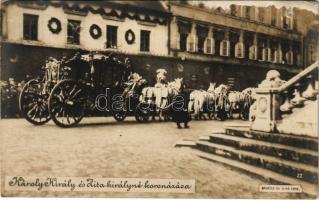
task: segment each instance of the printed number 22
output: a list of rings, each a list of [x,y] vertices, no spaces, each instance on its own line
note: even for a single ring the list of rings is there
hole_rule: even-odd
[[[302,177],[303,179],[303,174],[301,173],[297,173],[297,178],[301,179]]]

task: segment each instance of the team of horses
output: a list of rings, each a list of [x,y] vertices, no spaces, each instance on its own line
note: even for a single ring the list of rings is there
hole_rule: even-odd
[[[249,118],[249,109],[254,101],[254,88],[247,88],[242,91],[231,91],[229,86],[222,84],[216,87],[216,83],[210,83],[210,84],[207,90],[188,90],[187,109],[192,118],[197,119],[217,119],[224,120],[228,118],[233,118],[233,113],[238,113],[241,119],[246,120]],[[157,115],[160,120],[170,120],[171,118],[169,110],[171,110],[171,106],[174,101],[174,97],[180,93],[184,85],[183,78],[177,78],[173,81],[169,82],[157,82],[153,87],[149,86],[142,89],[139,101],[153,106],[153,112],[150,114],[154,120]]]
[[[222,84],[216,87],[216,83],[210,83],[210,84],[207,90],[195,90],[190,93],[190,101],[188,105],[188,111],[193,115],[195,119],[206,119],[207,116],[210,119],[216,119],[224,120],[228,118],[233,118],[233,113],[238,113],[240,118],[244,120],[248,120],[249,116],[249,108],[253,103],[255,99],[254,88],[247,88],[242,91],[231,91],[229,86]]]

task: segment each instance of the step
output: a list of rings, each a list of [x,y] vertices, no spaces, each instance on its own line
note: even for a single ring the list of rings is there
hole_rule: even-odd
[[[192,147],[196,146],[196,142],[191,140],[180,140],[178,141],[172,146],[177,147]]]
[[[258,140],[266,141],[268,142],[281,144],[295,147],[304,148],[316,151],[318,151],[318,138],[307,137],[291,135],[286,134],[272,133],[250,130],[237,128],[233,128],[227,127],[224,134],[231,135]]]
[[[317,186],[316,184],[312,184],[298,179],[288,177],[272,171],[247,164],[244,163],[239,161],[233,160],[216,155],[208,153],[203,152],[198,150],[195,150],[195,154],[200,157],[206,159],[210,161],[217,162],[227,166],[230,166],[235,169],[239,170],[248,174],[256,176],[264,180],[269,181],[269,184],[283,184],[296,185],[300,185],[303,191],[303,193],[305,193],[312,196],[311,198],[317,197]]]
[[[251,151],[256,153],[279,157],[280,158],[297,162],[300,162],[305,164],[309,164],[314,166],[318,166],[318,152],[310,150],[296,147],[291,147],[291,146],[273,143],[255,140],[241,137],[237,137],[223,134],[209,134],[210,142],[221,144],[247,151]]]
[[[295,178],[299,177],[304,181],[312,183],[318,183],[318,168],[313,166],[286,160],[274,157],[236,149],[232,147],[203,141],[198,141],[196,147],[199,149],[208,153],[212,153],[218,155],[228,158],[244,162],[253,165],[261,167]]]

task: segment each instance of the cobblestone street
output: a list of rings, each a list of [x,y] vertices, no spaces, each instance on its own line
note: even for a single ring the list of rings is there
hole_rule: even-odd
[[[118,123],[112,118],[85,118],[78,127],[67,129],[58,128],[51,121],[48,125],[40,126],[34,126],[21,119],[11,119],[1,120],[2,162],[2,185],[4,184],[4,177],[10,175],[32,176],[45,177],[49,176],[70,177],[94,177],[149,178],[196,179],[196,194],[140,193],[109,193],[97,192],[93,193],[71,192],[19,192],[5,191],[2,186],[2,192],[5,196],[77,196],[81,197],[88,196],[104,197],[108,196],[119,197],[175,197],[230,198],[236,197],[241,198],[299,198],[297,195],[285,193],[258,193],[258,185],[267,183],[220,164],[207,161],[198,157],[189,148],[175,148],[174,143],[181,139],[194,139],[213,130],[222,128],[224,123],[236,122],[245,123],[238,120],[230,120],[226,122],[214,121],[192,121],[189,129],[177,129],[174,123],[166,123],[154,122],[146,124],[137,124],[133,118],[128,118],[124,123]]]

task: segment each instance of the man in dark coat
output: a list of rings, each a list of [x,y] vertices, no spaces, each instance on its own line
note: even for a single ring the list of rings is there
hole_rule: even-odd
[[[180,123],[184,123],[184,128],[189,128],[188,123],[190,120],[190,116],[187,109],[188,107],[189,98],[189,94],[185,91],[185,85],[183,84],[181,88],[181,90],[178,95],[177,95],[173,98],[172,109],[172,113],[173,121],[176,122],[178,128],[182,128],[180,124]]]

